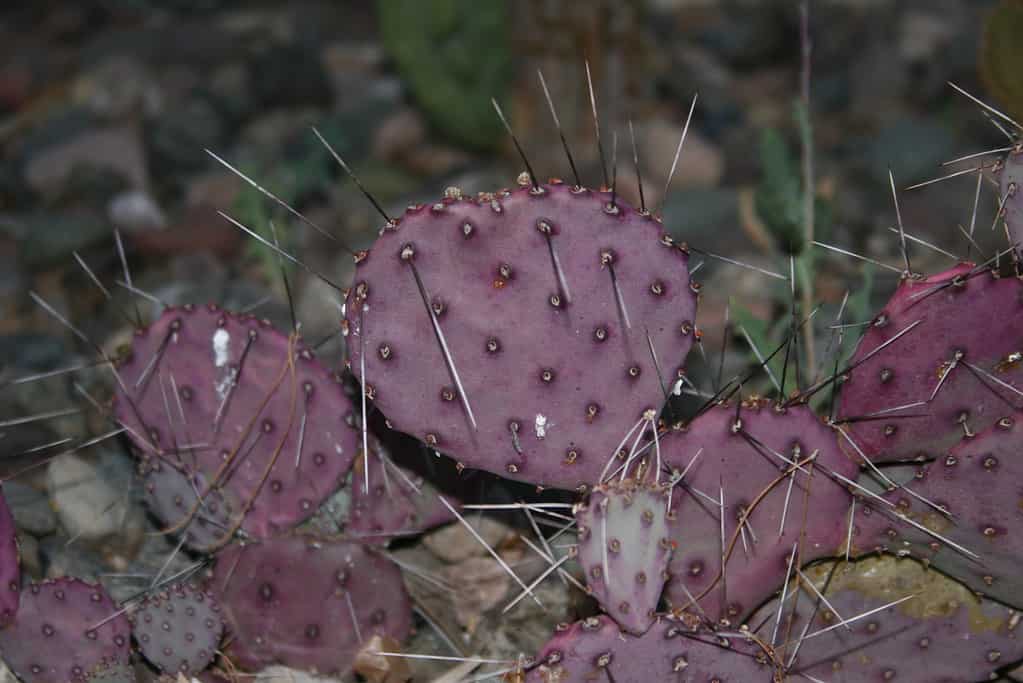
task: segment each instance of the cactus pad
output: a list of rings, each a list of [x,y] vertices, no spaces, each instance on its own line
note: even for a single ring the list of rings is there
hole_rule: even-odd
[[[959,549],[910,525],[876,513],[859,521],[858,549],[868,551],[878,548],[923,559],[965,583],[977,592],[1023,609],[1023,579],[1019,571],[1019,561],[1023,553],[1023,517],[1020,505],[1023,500],[1023,464],[1018,453],[1023,439],[1023,412],[1013,412],[1001,418],[985,432],[972,438],[965,438],[944,456],[920,468],[908,486],[918,496],[910,496],[902,489],[885,494],[898,511],[957,545]],[[934,504],[949,512],[949,517],[935,509]]]
[[[131,618],[133,635],[143,655],[161,672],[170,673],[182,672],[187,674],[202,671],[212,662],[225,627],[219,615],[219,606],[211,595],[192,585],[179,584],[147,598],[135,611]]]
[[[1023,645],[1015,633],[1020,614],[995,602],[980,600],[965,587],[914,561],[887,556],[863,559],[848,565],[821,564],[804,570],[807,578],[825,596],[830,606],[823,604],[813,590],[805,587],[798,600],[791,601],[778,623],[777,600],[765,605],[749,624],[763,624],[757,635],[769,643],[776,622],[779,657],[789,661],[801,636],[806,632],[786,680],[826,680],[835,683],[859,683],[863,681],[896,681],[904,683],[949,683],[996,680],[995,671],[1023,655]],[[866,614],[845,626],[838,624]],[[834,566],[834,572],[829,585],[826,579]],[[897,605],[891,604],[908,596],[913,596]]]
[[[0,631],[0,655],[24,683],[84,683],[96,672],[127,664],[130,656],[130,626],[127,619],[102,588],[73,578],[64,578],[27,586],[22,592],[20,609],[13,623]]]
[[[187,476],[192,478],[205,502],[210,486],[220,493],[208,505],[231,510],[233,527],[239,524],[249,534],[260,538],[291,527],[311,515],[320,503],[336,489],[357,451],[358,434],[350,425],[352,409],[338,378],[326,369],[299,343],[251,317],[235,316],[211,306],[168,309],[155,323],[135,335],[131,356],[120,367],[127,393],[118,392],[116,413],[148,460],[148,470],[159,470],[154,460],[185,475],[184,483],[170,476],[169,490],[153,494],[158,501],[154,508],[169,525],[181,527],[190,521],[189,513],[217,516],[194,503],[178,506],[177,500],[187,500]],[[165,486],[163,477],[155,478],[154,487]],[[194,538],[211,535],[191,530]]]
[[[347,537],[363,542],[373,541],[386,543],[395,538],[417,534],[454,519],[454,515],[439,501],[437,489],[420,475],[395,463],[380,443],[375,449],[371,444],[368,477],[368,491],[366,484],[365,460],[359,455],[353,468],[351,482],[351,505],[345,529]]]
[[[704,612],[712,620],[726,619],[734,624],[784,583],[794,545],[799,543],[798,554],[802,562],[836,553],[846,540],[848,514],[852,499],[844,483],[834,475],[855,479],[858,467],[839,450],[834,432],[805,407],[792,407],[782,412],[767,401],[747,401],[737,413],[734,406],[715,407],[695,419],[683,433],[673,433],[661,439],[661,453],[674,472],[689,471],[673,490],[670,511],[679,520],[670,527],[676,547],[670,565],[671,578],[665,591],[672,607]],[[788,463],[802,462],[815,453],[816,457],[795,474]],[[722,532],[719,501],[723,492],[725,518]],[[697,599],[700,608],[693,608],[691,596]],[[727,571],[721,577],[722,555]]]
[[[207,481],[202,474],[193,472],[189,466],[154,457],[141,459],[138,468],[147,501],[158,518],[171,522],[185,519],[198,499],[200,492],[207,489]],[[217,489],[210,489],[195,515],[184,531],[188,545],[198,548],[212,546],[222,541],[232,524],[231,511],[223,492]]]
[[[368,255],[361,256],[345,309],[351,367],[394,428],[413,435],[465,465],[544,486],[570,488],[595,482],[614,445],[647,410],[660,407],[694,338],[695,295],[687,271],[688,253],[663,232],[659,221],[622,204],[610,205],[611,195],[555,183],[466,199],[453,192],[436,204],[412,207],[394,227],[385,228]]]
[[[575,514],[579,533],[578,558],[585,572],[588,588],[606,611],[628,632],[641,635],[651,626],[667,575],[667,569],[672,547],[669,538],[669,522],[667,512],[667,489],[660,486],[639,484],[630,478],[620,483],[602,484],[594,488],[587,505],[577,507]]]
[[[888,414],[892,419],[869,419],[850,423],[850,432],[861,450],[874,461],[908,460],[923,456],[935,457],[967,435],[984,430],[1004,414],[1006,405],[1023,405],[1020,395],[1013,387],[1023,384],[1019,360],[1023,325],[1023,283],[1013,278],[995,278],[990,272],[964,264],[939,274],[918,280],[904,280],[860,342],[853,357],[854,367],[841,391],[839,420]],[[993,320],[1001,321],[997,334],[991,333]]]
[[[543,648],[525,679],[527,683],[587,683],[591,681],[613,681],[617,683],[647,683],[653,681],[716,681],[722,683],[770,683],[773,669],[759,647],[740,638],[721,638],[693,623],[672,619],[660,621],[639,638],[623,633],[615,622],[604,615],[563,626]]]
[[[402,641],[408,634],[411,623],[411,610],[398,567],[388,560],[359,544],[291,536],[256,544],[231,546],[219,556],[211,586],[221,605],[223,616],[234,637],[226,653],[238,665],[256,671],[275,663],[324,675],[338,675],[349,671],[362,643],[376,633]]]
[[[1017,245],[1017,252],[1023,251],[1023,144],[1017,144],[1015,149],[1006,156],[1003,167],[1000,173],[1000,195],[1004,198],[1004,218],[1010,240]],[[1018,13],[1023,17],[1023,12],[1018,9]]]
[[[21,590],[20,581],[19,554],[16,524],[0,488],[0,629],[14,618],[18,608]]]

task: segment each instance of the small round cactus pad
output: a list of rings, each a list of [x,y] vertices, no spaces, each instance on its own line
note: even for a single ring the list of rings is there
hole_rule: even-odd
[[[224,630],[224,625],[220,617],[218,604],[210,594],[191,584],[180,584],[165,589],[146,598],[131,615],[132,632],[141,652],[159,671],[167,673],[195,673],[203,670],[212,662]]]
[[[544,486],[571,488],[595,482],[616,444],[647,411],[660,409],[694,340],[695,294],[687,270],[688,252],[665,234],[658,219],[613,200],[611,194],[554,183],[465,198],[454,192],[435,204],[414,207],[382,232],[370,252],[360,254],[354,284],[347,297],[345,322],[352,369],[394,428],[412,435],[468,466]]]
[[[240,667],[256,671],[275,663],[328,676],[349,672],[361,645],[375,634],[403,641],[411,627],[411,609],[397,565],[359,543],[319,540],[295,535],[254,544],[230,546],[219,556],[211,586],[223,610],[223,615],[234,637],[226,653]]]
[[[262,537],[288,529],[309,516],[334,491],[350,467],[358,447],[358,431],[352,427],[352,408],[338,377],[321,365],[294,335],[288,337],[252,317],[234,315],[211,306],[168,309],[156,322],[136,334],[129,358],[119,367],[122,380],[115,411],[142,453],[146,488],[154,510],[169,526],[187,529],[194,544],[225,536],[239,526],[251,536]]]
[[[672,549],[668,526],[676,521],[668,519],[668,488],[659,485],[638,483],[631,479],[598,485],[591,493],[588,504],[578,506],[575,511],[579,534],[577,549],[579,561],[586,574],[587,587],[605,610],[628,632],[640,635],[651,626],[667,575],[667,568]]]

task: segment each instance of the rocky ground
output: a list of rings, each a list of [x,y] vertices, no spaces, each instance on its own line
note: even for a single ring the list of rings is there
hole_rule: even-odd
[[[382,219],[312,134],[315,125],[348,162],[389,216],[454,186],[471,193],[512,185],[522,166],[488,101],[498,96],[538,175],[572,178],[535,72],[541,67],[585,183],[602,182],[582,59],[590,58],[607,163],[616,137],[617,189],[629,202],[639,203],[629,123],[633,122],[645,203],[662,207],[669,230],[699,248],[774,270],[788,266],[754,204],[765,178],[760,145],[766,129],[776,129],[798,158],[798,129],[793,117],[800,72],[799,16],[790,3],[711,0],[652,0],[647,3],[522,0],[446,18],[412,2],[400,16],[379,16],[372,2],[247,3],[224,0],[93,0],[79,3],[41,2],[0,10],[0,379],[7,381],[88,361],[130,339],[133,319],[152,320],[165,304],[214,301],[290,326],[278,259],[218,215],[222,210],[269,238],[271,221],[284,248],[334,281],[345,282],[354,265],[341,246],[368,247]],[[985,96],[975,65],[987,1],[821,0],[813,9],[812,115],[816,185],[830,216],[820,237],[890,263],[900,263],[887,170],[902,187],[939,175],[941,161],[1002,144],[1004,139],[946,80]],[[156,527],[140,502],[127,445],[112,439],[56,459],[62,440],[106,433],[110,427],[82,396],[102,401],[110,394],[107,374],[86,371],[0,388],[0,473],[20,530],[24,568],[34,578],[75,574],[100,580],[121,600],[190,563]],[[581,605],[558,584],[550,583],[546,614],[528,600],[504,619],[499,610],[518,590],[465,531],[454,526],[398,549],[395,556],[441,580],[440,587],[410,576],[422,626],[408,651],[442,652],[449,648],[504,657],[537,649],[555,622],[574,618]],[[957,224],[969,224],[975,185],[970,180],[945,183],[939,191],[899,192],[905,228],[954,253],[966,251]],[[755,272],[706,259],[700,324],[716,350],[730,296],[764,319],[777,314],[778,298]],[[307,340],[323,340],[320,357],[340,365],[339,295],[320,280],[289,266],[294,308]],[[544,569],[505,520],[473,517],[492,544],[527,577]],[[859,267],[847,260],[818,267],[817,299],[832,305],[861,284]],[[206,153],[206,148],[250,175],[336,237],[328,240],[273,204]],[[695,92],[700,94],[678,171],[663,193],[681,127]],[[916,263],[948,264],[946,255],[917,246]],[[69,318],[81,336],[48,315],[29,292]],[[992,206],[983,205],[978,240],[987,244]],[[727,362],[742,365],[749,355],[734,343]],[[423,676],[450,668],[419,664]],[[47,418],[17,425],[18,418],[55,413]],[[113,232],[122,237],[125,272]]]

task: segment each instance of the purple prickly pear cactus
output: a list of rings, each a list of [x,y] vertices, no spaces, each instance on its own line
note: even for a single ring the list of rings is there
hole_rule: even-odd
[[[1018,568],[1023,553],[1023,517],[1020,506],[1023,495],[1023,463],[1020,459],[1020,449],[1023,442],[1023,412],[1006,412],[985,433],[966,438],[934,462],[921,466],[907,486],[913,494],[901,488],[884,494],[897,511],[934,532],[930,534],[891,517],[876,512],[859,520],[855,544],[860,551],[883,549],[920,558],[960,580],[979,593],[1023,609],[1023,578]]]
[[[702,627],[693,619],[677,620],[673,618],[660,621],[639,638],[623,633],[615,622],[605,615],[561,627],[540,652],[525,679],[527,683],[583,683],[606,681],[618,683],[649,683],[655,681],[717,681],[721,683],[770,683],[774,669],[768,658],[756,644],[745,640],[740,636],[724,638]]]
[[[0,655],[24,683],[83,683],[100,670],[111,673],[111,668],[129,664],[130,648],[130,626],[127,618],[101,587],[72,578],[62,578],[28,586],[23,591],[20,608],[14,622],[0,631]]]
[[[688,252],[665,234],[658,219],[611,200],[611,195],[554,183],[468,198],[451,193],[439,203],[411,208],[399,222],[384,229],[370,253],[360,256],[353,287],[347,298],[345,325],[353,370],[394,428],[413,435],[465,465],[545,486],[572,488],[595,482],[612,447],[647,410],[661,406],[693,341],[696,297],[688,279]]]
[[[11,622],[14,618],[18,610],[21,588],[20,581],[19,552],[16,525],[5,498],[0,487],[0,628]]]
[[[1000,193],[1004,200],[1004,218],[1011,243],[1017,245],[1017,252],[1023,250],[1023,143],[1018,143],[1014,149],[1007,155],[1003,162],[1003,166],[1000,172]]]
[[[159,519],[172,523],[186,518],[197,503],[200,492],[208,488],[207,480],[202,474],[194,471],[187,465],[178,465],[155,458],[144,458],[139,462],[138,470],[149,505]],[[222,490],[210,489],[192,520],[184,530],[187,545],[196,548],[214,546],[223,540],[232,523],[231,509]]]
[[[437,489],[417,473],[402,467],[393,461],[382,444],[377,443],[375,449],[371,444],[368,473],[364,458],[360,455],[353,466],[351,482],[351,503],[345,529],[346,537],[363,542],[379,542],[385,544],[395,538],[418,534],[455,518],[450,510],[440,502]]]
[[[842,478],[856,480],[858,466],[839,450],[834,432],[806,407],[794,406],[783,410],[768,401],[754,399],[743,404],[737,412],[735,406],[714,407],[695,419],[684,432],[670,433],[659,442],[664,461],[677,473],[669,511],[678,519],[671,527],[674,550],[666,594],[673,608],[701,612],[713,621],[725,619],[734,624],[784,583],[791,562],[796,567],[813,559],[837,554],[846,540],[848,514],[852,499]]]
[[[349,468],[358,448],[358,433],[351,425],[352,408],[337,377],[317,362],[294,336],[288,337],[252,317],[236,316],[213,307],[189,307],[168,309],[159,320],[135,335],[131,356],[121,366],[123,386],[116,399],[116,413],[141,451],[147,473],[176,469],[181,476],[152,476],[154,509],[173,528],[184,528],[198,516],[215,521],[206,530],[189,529],[195,540],[225,539],[238,527],[258,538],[289,529],[312,514],[321,502],[334,491]],[[205,503],[208,496],[215,509],[206,510],[189,490],[195,483]],[[213,530],[226,509],[233,519],[227,529]]]
[[[854,441],[866,456],[877,462],[938,456],[964,436],[983,431],[1004,414],[1006,404],[1022,406],[1018,387],[1023,385],[1019,343],[1023,333],[1023,284],[1015,278],[997,278],[987,270],[964,264],[927,278],[904,280],[858,345],[852,361],[855,366],[842,388],[838,421],[869,417],[849,424],[848,429]],[[892,419],[878,419],[887,414]],[[997,321],[997,332],[991,327]]]
[[[799,600],[789,600],[779,619],[777,600],[767,603],[748,623],[761,625],[757,636],[767,643],[773,639],[778,657],[787,663],[787,680],[826,680],[835,683],[861,683],[865,681],[896,681],[906,683],[959,683],[963,681],[1001,680],[995,671],[1023,656],[1023,644],[1015,633],[1020,613],[996,603],[978,598],[967,588],[911,560],[885,556],[844,564],[824,563],[804,570],[805,582],[812,582],[814,589],[804,584]],[[828,604],[819,599],[822,593]]]
[[[402,641],[411,627],[411,609],[397,565],[363,545],[347,542],[290,536],[255,544],[230,546],[219,556],[210,587],[220,604],[233,638],[226,654],[241,667],[257,671],[274,663],[330,676],[348,673],[362,644],[375,633]]]
[[[213,661],[224,630],[218,603],[209,593],[191,584],[179,584],[166,589],[142,602],[131,616],[132,633],[143,656],[161,672],[192,674],[203,670]]]
[[[668,488],[654,484],[641,484],[632,479],[599,485],[591,492],[588,504],[577,507],[575,514],[579,536],[577,548],[578,558],[586,575],[587,587],[605,610],[628,632],[641,636],[651,625],[667,575],[667,568],[672,549],[669,525],[675,523],[667,515]]]

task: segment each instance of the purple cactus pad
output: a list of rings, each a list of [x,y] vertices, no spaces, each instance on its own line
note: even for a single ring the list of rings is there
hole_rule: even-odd
[[[1023,463],[1020,458],[1020,448],[1023,443],[1023,412],[1006,412],[984,433],[965,439],[936,461],[920,467],[907,486],[914,495],[904,489],[891,490],[884,495],[897,512],[940,535],[932,535],[899,520],[895,516],[875,511],[857,522],[857,551],[887,550],[920,558],[965,583],[976,592],[1023,609],[1023,576],[1018,569],[1023,552]],[[874,506],[887,513],[886,506]]]
[[[0,487],[0,628],[10,623],[14,618],[18,610],[21,590],[20,579],[19,554],[16,525],[5,498]]]
[[[1023,144],[1017,144],[1015,148],[1005,157],[1000,175],[1000,193],[1004,200],[1004,218],[1009,237],[1013,244],[1023,245]],[[1016,251],[1023,251],[1023,246],[1018,246]]]
[[[824,604],[813,589],[804,588],[797,600],[790,600],[779,622],[776,601],[766,604],[749,623],[760,625],[758,636],[769,643],[777,623],[776,652],[788,663],[796,653],[785,680],[825,680],[835,683],[861,683],[865,681],[893,681],[901,683],[960,683],[964,681],[1000,680],[995,671],[1023,656],[1023,643],[1016,634],[1020,613],[991,601],[980,600],[965,587],[912,560],[886,556],[861,560],[848,565],[821,564],[804,570],[804,574],[825,596],[829,605]],[[828,585],[828,574],[835,569]]]
[[[21,680],[27,683],[85,683],[97,671],[129,663],[130,652],[130,626],[127,618],[101,587],[72,578],[62,578],[28,586],[23,591],[20,608],[13,623],[0,631],[0,655]]]
[[[118,392],[115,412],[149,462],[144,469],[173,468],[183,475],[167,483],[158,477],[153,487],[170,485],[170,491],[151,491],[155,511],[172,527],[185,526],[191,512],[215,519],[221,513],[202,510],[183,488],[190,476],[206,500],[210,486],[221,493],[208,501],[221,510],[225,507],[250,536],[263,537],[288,529],[308,517],[339,485],[358,449],[358,433],[352,426],[352,408],[338,377],[318,363],[308,349],[255,318],[235,315],[210,307],[169,308],[154,324],[136,334],[131,355],[119,368],[128,393]],[[212,532],[190,529],[195,540],[208,540]]]
[[[207,490],[207,481],[203,475],[192,471],[189,466],[177,464],[156,457],[144,458],[139,461],[138,470],[149,505],[158,518],[171,522],[184,519],[195,505],[201,491]],[[200,548],[212,546],[222,541],[232,524],[231,510],[222,490],[210,489],[200,507],[184,531],[189,547]]]
[[[386,543],[393,539],[418,534],[456,518],[449,509],[441,503],[437,489],[420,475],[397,464],[390,458],[382,444],[377,443],[375,447],[371,444],[368,477],[368,490],[364,461],[361,455],[355,462],[350,483],[351,491],[351,504],[345,528],[346,537],[362,542]]]
[[[615,683],[650,683],[656,681],[715,681],[721,683],[770,683],[774,668],[759,646],[740,637],[723,638],[689,620],[662,619],[639,638],[623,633],[610,617],[601,616],[562,626],[541,651],[525,679],[527,683],[583,683],[611,681]]]
[[[161,672],[192,674],[205,669],[213,660],[224,630],[219,607],[213,596],[191,584],[178,584],[148,597],[138,607],[131,616],[132,632],[143,656]]]
[[[1007,404],[1023,407],[1019,387],[1023,385],[1019,358],[1023,333],[1023,283],[1014,278],[999,278],[965,263],[935,276],[901,281],[898,289],[861,340],[851,361],[855,366],[842,388],[838,422],[850,419],[849,430],[854,441],[867,457],[879,462],[939,456],[963,436],[983,431],[1003,415]],[[892,419],[877,419],[887,414]]]
[[[677,474],[687,474],[674,488],[670,510],[677,520],[670,528],[676,546],[670,565],[671,578],[665,592],[673,608],[705,613],[712,621],[725,620],[735,624],[784,583],[796,545],[802,562],[839,553],[846,539],[848,514],[853,499],[841,478],[855,480],[859,468],[837,447],[836,434],[806,407],[796,406],[783,410],[764,400],[749,400],[737,412],[735,406],[717,406],[696,418],[684,431],[670,433],[659,442],[663,458]],[[725,519],[722,530],[719,502],[723,493]],[[801,471],[794,471],[789,463],[804,462]],[[723,581],[721,577],[722,556],[727,556]],[[691,605],[694,597],[700,607]]]
[[[409,433],[466,465],[544,486],[572,488],[595,482],[613,446],[647,410],[661,406],[693,341],[696,298],[687,270],[688,252],[665,234],[658,219],[622,204],[611,205],[611,195],[555,183],[466,198],[452,194],[436,204],[413,207],[393,227],[385,227],[370,253],[359,256],[354,285],[346,300],[345,327],[353,372],[362,379],[367,393],[396,429]]]
[[[226,654],[238,665],[254,671],[277,664],[330,676],[348,673],[363,642],[376,633],[402,642],[411,627],[411,609],[398,566],[364,546],[354,543],[289,536],[254,544],[230,546],[219,556],[211,586],[233,637]]]
[[[668,490],[663,486],[639,484],[630,478],[621,483],[601,484],[593,489],[587,505],[577,507],[575,514],[579,536],[577,548],[578,559],[585,573],[588,588],[601,605],[624,630],[640,636],[651,626],[667,575],[667,569],[672,550],[667,510]]]

